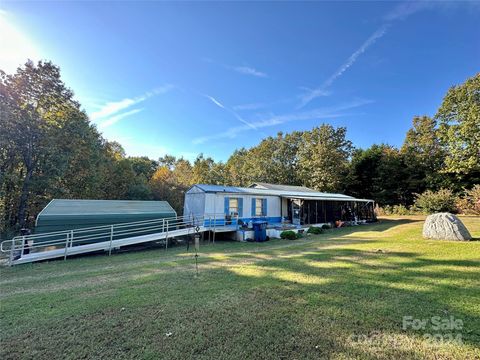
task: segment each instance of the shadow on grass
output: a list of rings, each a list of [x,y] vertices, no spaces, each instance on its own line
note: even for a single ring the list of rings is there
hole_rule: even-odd
[[[311,254],[294,259],[265,261],[259,274],[245,276],[254,277],[259,286],[266,286],[272,282],[284,283],[284,289],[274,288],[279,297],[294,298],[301,293],[307,300],[305,306],[309,307],[322,319],[311,319],[312,323],[319,323],[310,330],[325,344],[335,343],[335,346],[323,349],[322,355],[329,357],[337,353],[340,348],[348,353],[345,340],[353,334],[370,334],[374,332],[412,336],[420,341],[424,334],[435,332],[431,323],[422,331],[402,330],[403,316],[410,316],[416,319],[430,319],[435,316],[440,316],[442,320],[452,316],[463,321],[465,327],[460,331],[463,343],[478,347],[480,343],[480,316],[467,310],[458,304],[467,303],[474,304],[480,296],[479,288],[475,286],[478,274],[473,271],[467,272],[462,268],[478,268],[478,262],[457,260],[433,260],[417,258],[417,254],[402,252],[380,254],[349,249],[324,249],[318,254]],[[422,357],[422,353],[414,350],[390,349],[385,352],[401,356]],[[305,338],[312,337],[300,326],[297,330]],[[352,355],[364,357],[368,355],[357,348]],[[325,329],[331,328],[331,333],[338,335],[333,338]],[[233,271],[236,276],[242,276],[240,272]],[[322,267],[317,267],[315,263],[320,263]],[[328,263],[333,267],[322,266]]]
[[[390,228],[406,224],[412,223],[423,222],[423,219],[415,219],[407,218],[395,219],[379,218],[378,222],[376,223],[370,224],[373,226],[367,231],[385,231],[390,229]]]
[[[322,237],[291,242],[281,241],[264,244],[229,244],[228,249],[236,247],[240,254],[224,252],[225,244],[210,247],[200,258],[200,276],[196,278],[192,259],[179,260],[167,271],[159,272],[159,263],[142,264],[131,262],[124,273],[121,267],[126,254],[111,258],[120,269],[125,281],[99,286],[85,284],[83,288],[58,291],[54,295],[24,296],[4,305],[3,326],[9,324],[1,341],[0,354],[4,359],[41,355],[45,358],[59,358],[64,354],[71,354],[72,358],[93,357],[116,358],[306,358],[422,358],[438,356],[448,358],[473,358],[466,348],[450,350],[429,347],[421,337],[430,330],[402,329],[403,316],[411,316],[416,319],[453,316],[463,321],[464,327],[461,332],[465,346],[478,347],[480,343],[480,317],[473,307],[480,296],[478,285],[478,263],[470,260],[446,260],[422,258],[419,253],[403,251],[382,252],[351,248],[357,244],[368,244],[374,240],[343,238],[340,247],[330,247],[338,242],[337,238],[360,230],[385,231],[403,220],[389,220],[387,224],[333,230]],[[379,345],[351,341],[356,335],[371,339],[372,334],[381,334],[386,340]],[[130,254],[141,260],[154,252]],[[211,254],[221,254],[221,259],[212,258]],[[92,259],[91,266],[103,260]],[[130,273],[143,276],[131,278]]]

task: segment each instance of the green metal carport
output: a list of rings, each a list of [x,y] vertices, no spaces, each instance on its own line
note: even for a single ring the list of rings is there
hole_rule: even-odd
[[[107,225],[156,219],[176,217],[176,212],[167,201],[147,201],[125,200],[84,200],[54,199],[39,213],[36,220],[35,233],[40,234],[52,232]]]

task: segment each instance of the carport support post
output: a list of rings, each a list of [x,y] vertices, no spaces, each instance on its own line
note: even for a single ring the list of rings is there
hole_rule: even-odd
[[[109,252],[109,257],[111,254],[112,247],[113,235],[114,229],[114,225],[111,225],[110,237]]]

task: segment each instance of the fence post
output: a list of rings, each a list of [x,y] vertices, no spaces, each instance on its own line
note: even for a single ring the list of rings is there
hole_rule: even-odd
[[[12,266],[13,265],[13,261],[15,245],[15,239],[14,237],[11,241],[11,245],[9,261],[9,266]]]
[[[67,233],[66,235],[65,248],[64,259],[65,261],[67,257],[68,247],[69,237],[69,233]]]
[[[168,241],[169,225],[169,220],[167,220],[166,223],[167,228],[166,232],[165,243],[165,250],[169,249],[168,248]]]
[[[110,237],[109,252],[109,256],[111,255],[112,245],[113,237],[114,229],[114,225],[111,225]]]
[[[21,252],[21,256],[22,258],[24,254],[25,242],[25,236],[22,236],[22,245]]]
[[[70,247],[73,247],[74,231],[75,230],[71,230],[70,235]]]

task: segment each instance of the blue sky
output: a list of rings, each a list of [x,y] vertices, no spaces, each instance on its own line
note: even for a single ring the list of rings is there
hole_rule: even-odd
[[[27,59],[49,59],[61,67],[63,78],[106,138],[119,141],[130,155],[147,155],[155,159],[167,153],[192,159],[201,152],[218,160],[226,160],[235,148],[253,146],[263,138],[281,131],[305,130],[324,123],[347,127],[349,137],[359,148],[382,142],[400,146],[414,115],[433,115],[449,87],[462,82],[480,70],[480,2],[270,2],[226,3],[204,2],[3,2],[0,6],[0,69],[10,72]]]

